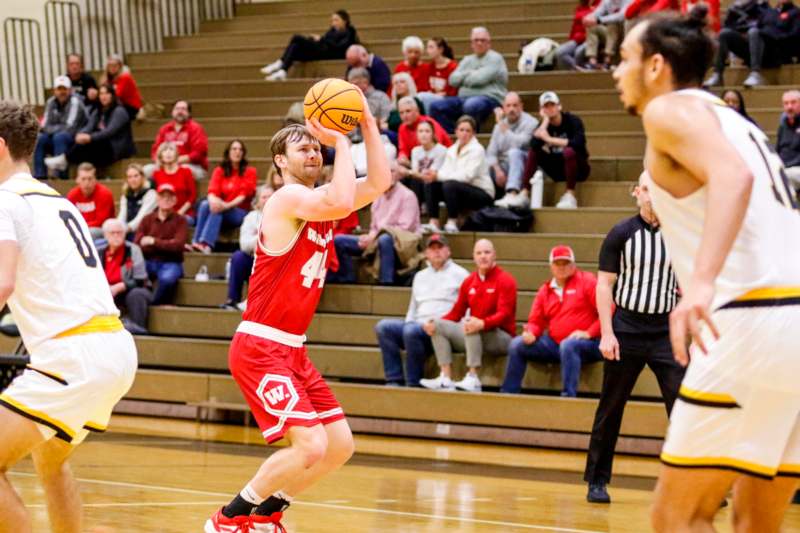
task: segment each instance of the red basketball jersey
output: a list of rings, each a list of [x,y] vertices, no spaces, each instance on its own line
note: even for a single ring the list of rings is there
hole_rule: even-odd
[[[312,319],[321,296],[327,270],[336,253],[333,244],[333,221],[313,222],[306,221],[293,241],[279,254],[267,252],[259,241],[256,247],[253,271],[249,281],[247,304],[243,319],[265,325],[295,335],[304,335]]]

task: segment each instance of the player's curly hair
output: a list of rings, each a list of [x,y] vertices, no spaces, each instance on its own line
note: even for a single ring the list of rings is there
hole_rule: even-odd
[[[5,142],[13,161],[25,161],[31,158],[35,148],[40,128],[38,120],[33,111],[32,107],[15,101],[0,101],[0,136]]]
[[[659,53],[672,69],[675,84],[677,88],[700,86],[716,52],[714,42],[706,31],[708,7],[699,4],[687,15],[680,15],[669,13],[659,13],[643,18],[641,22],[647,25],[641,37],[642,55],[643,60]]]

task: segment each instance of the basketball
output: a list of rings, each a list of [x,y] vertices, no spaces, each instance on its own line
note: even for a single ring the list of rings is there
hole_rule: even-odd
[[[358,124],[363,111],[363,100],[360,92],[355,86],[344,80],[332,78],[320,81],[312,86],[306,94],[304,101],[304,115],[307,119],[316,118],[323,127],[335,130],[346,134],[353,130]]]

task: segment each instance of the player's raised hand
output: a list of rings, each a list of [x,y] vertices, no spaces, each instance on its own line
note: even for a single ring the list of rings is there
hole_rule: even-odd
[[[377,122],[369,107],[366,97],[363,93],[360,88],[354,85],[355,89],[360,93],[362,101],[362,106],[363,110],[359,122],[361,128],[377,127]]]
[[[713,284],[692,284],[685,294],[683,298],[670,315],[670,336],[675,359],[683,366],[687,366],[689,362],[688,344],[690,340],[706,355],[708,351],[702,336],[703,323],[707,326],[715,339],[719,339],[719,332],[712,320],[709,312],[714,293]]]
[[[310,119],[306,119],[306,127],[311,133],[317,139],[324,145],[335,147],[337,143],[343,140],[346,141],[346,137],[341,133],[335,130],[323,127],[315,117]]]

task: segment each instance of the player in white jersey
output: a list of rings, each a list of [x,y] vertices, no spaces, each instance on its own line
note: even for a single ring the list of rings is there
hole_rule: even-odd
[[[661,458],[664,464],[659,478],[652,518],[655,529],[663,532],[713,531],[713,518],[732,486],[735,531],[777,532],[800,475],[800,351],[800,213],[780,161],[768,143],[766,135],[714,97],[698,89],[714,55],[714,46],[704,31],[704,11],[695,11],[687,18],[669,14],[645,19],[628,33],[622,46],[622,61],[614,74],[625,108],[642,117],[648,141],[645,164],[652,177],[651,196],[684,298],[671,314],[670,330],[676,360],[689,367],[671,417],[671,421]]]
[[[52,189],[31,177],[27,162],[33,153],[38,133],[38,122],[31,110],[16,103],[0,102],[0,308],[8,303],[30,355],[30,365],[0,396],[0,532],[26,533],[31,531],[31,522],[22,502],[4,474],[20,459],[31,454],[44,488],[53,532],[74,533],[81,531],[81,506],[78,491],[67,462],[68,456],[90,431],[104,431],[113,407],[132,385],[137,365],[136,349],[131,335],[123,329],[99,259],[82,216],[72,204]]]

